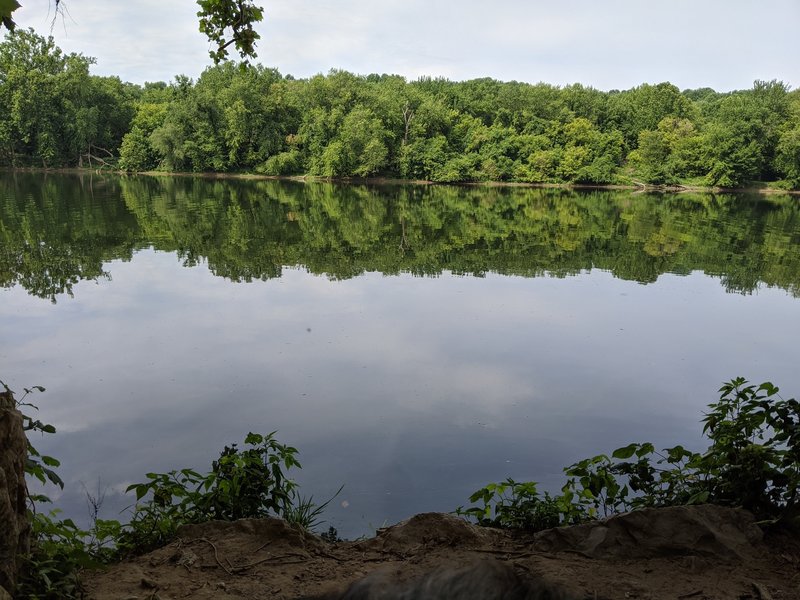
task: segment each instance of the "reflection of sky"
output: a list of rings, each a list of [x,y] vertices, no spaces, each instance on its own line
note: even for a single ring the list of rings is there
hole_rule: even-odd
[[[143,251],[130,262],[111,262],[112,282],[80,282],[73,298],[52,305],[17,288],[0,291],[0,377],[14,389],[40,384],[49,390],[33,401],[41,406],[41,418],[58,426],[59,434],[33,443],[62,459],[67,490],[60,501],[69,513],[82,514],[81,481],[91,490],[109,484],[106,517],[132,500],[113,494],[127,483],[144,479],[144,473],[188,466],[205,469],[224,445],[242,439],[247,431],[278,431],[278,440],[299,447],[304,468],[295,477],[320,501],[344,483],[346,487],[327,516],[343,535],[353,536],[424,510],[452,510],[480,485],[509,476],[558,485],[562,465],[636,440],[699,447],[700,416],[722,381],[741,374],[755,381],[770,379],[794,397],[800,388],[794,345],[800,333],[799,303],[781,290],[766,289],[750,296],[726,294],[718,281],[697,273],[686,277],[666,275],[650,286],[621,280],[599,270],[566,279],[489,276],[420,278],[374,274],[336,282],[288,268],[281,279],[238,285],[211,275],[205,267],[183,268],[173,254]]]

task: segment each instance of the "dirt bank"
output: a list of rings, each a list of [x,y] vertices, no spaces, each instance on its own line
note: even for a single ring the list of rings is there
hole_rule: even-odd
[[[393,578],[409,579],[443,565],[462,565],[475,560],[495,559],[509,563],[521,576],[541,578],[567,589],[578,598],[609,599],[772,599],[777,600],[800,599],[800,538],[786,533],[762,533],[750,514],[740,510],[703,506],[647,510],[614,517],[605,522],[528,534],[476,527],[450,515],[431,513],[418,515],[402,523],[379,531],[373,539],[331,543],[290,527],[278,519],[244,520],[233,523],[215,522],[182,528],[178,539],[166,547],[84,577],[91,598],[99,600],[164,600],[181,598],[218,599],[264,598],[289,599],[335,591],[380,568]]]

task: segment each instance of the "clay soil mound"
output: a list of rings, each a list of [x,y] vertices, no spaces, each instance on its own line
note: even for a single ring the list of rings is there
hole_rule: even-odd
[[[178,538],[168,546],[97,572],[87,573],[84,578],[90,597],[99,600],[164,600],[181,598],[218,599],[292,599],[334,592],[376,570],[382,570],[390,580],[412,579],[441,566],[461,566],[479,560],[494,559],[509,563],[522,577],[537,577],[562,587],[579,599],[749,599],[800,600],[800,538],[787,534],[763,534],[746,511],[707,506],[646,510],[617,516],[602,522],[529,534],[476,527],[450,515],[431,513],[419,515],[397,525],[380,530],[374,538],[333,544],[294,528],[277,519],[245,520],[232,523],[213,522],[181,528]]]

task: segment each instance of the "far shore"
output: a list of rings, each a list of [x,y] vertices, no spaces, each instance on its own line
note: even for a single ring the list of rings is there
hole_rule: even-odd
[[[107,169],[22,167],[0,167],[0,172],[56,173],[61,174],[108,174],[120,176],[181,177],[191,177],[207,179],[260,180],[372,185],[456,186],[467,187],[508,187],[575,190],[611,190],[659,193],[712,193],[745,193],[769,195],[800,195],[800,190],[787,190],[769,187],[766,183],[746,187],[730,188],[676,184],[670,185],[656,185],[637,182],[629,184],[596,184],[542,183],[487,181],[437,182],[426,180],[414,180],[386,177],[370,177],[366,178],[346,177],[342,178],[305,175],[279,176],[244,173],[202,172],[178,172],[156,171],[133,172]]]

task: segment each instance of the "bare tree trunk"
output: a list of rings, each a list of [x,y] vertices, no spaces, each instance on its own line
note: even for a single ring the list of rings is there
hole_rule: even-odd
[[[402,144],[404,146],[407,144],[409,135],[411,122],[413,119],[415,113],[411,108],[408,101],[403,108],[404,130],[404,134]]]
[[[100,151],[105,153],[107,158],[113,159],[116,157],[110,151],[104,148],[91,145],[89,145],[87,152],[81,156],[81,167],[83,158],[84,156],[88,162],[90,169],[94,168],[92,160],[93,161],[99,164],[98,170],[106,167],[110,169],[115,167],[107,161],[93,152]]]

